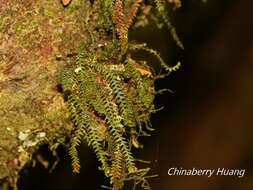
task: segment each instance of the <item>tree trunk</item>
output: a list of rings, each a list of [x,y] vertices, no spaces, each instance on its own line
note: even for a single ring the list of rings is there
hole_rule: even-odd
[[[84,30],[84,20],[89,12],[90,3],[87,1],[75,0],[66,8],[57,0],[34,0],[30,1],[10,0],[0,0],[0,88],[0,179],[7,178],[16,180],[17,174],[30,159],[31,156],[41,143],[47,143],[51,146],[57,145],[61,139],[70,133],[71,126],[67,119],[67,113],[62,96],[58,91],[56,78],[57,68],[63,63],[67,56],[70,56],[79,44],[87,40],[88,34]]]

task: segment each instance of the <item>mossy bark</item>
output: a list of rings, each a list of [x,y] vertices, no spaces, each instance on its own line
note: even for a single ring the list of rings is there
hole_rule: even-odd
[[[31,156],[41,143],[47,143],[51,146],[57,144],[59,139],[69,134],[71,130],[71,125],[68,119],[66,107],[63,99],[61,95],[57,90],[57,69],[59,65],[63,64],[66,56],[72,54],[75,49],[83,42],[88,39],[88,35],[85,31],[85,22],[90,6],[89,1],[74,0],[68,7],[64,7],[59,0],[5,0],[0,2],[0,105],[0,179],[11,178],[15,179],[18,173],[29,160]]]

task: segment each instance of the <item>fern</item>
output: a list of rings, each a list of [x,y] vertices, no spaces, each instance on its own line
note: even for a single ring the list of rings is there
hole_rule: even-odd
[[[110,71],[104,70],[103,72],[109,84],[116,99],[116,102],[119,106],[119,110],[123,119],[123,121],[126,126],[133,127],[136,125],[135,122],[135,118],[134,118],[132,106],[129,101],[126,95],[126,94],[122,88],[122,82],[119,81],[119,76],[115,75],[115,73]]]
[[[121,123],[121,119],[119,115],[117,113],[116,107],[110,102],[107,99],[107,97],[101,97],[102,102],[100,103],[104,103],[105,109],[107,114],[105,119],[108,125],[110,133],[112,134],[114,141],[114,143],[118,144],[118,145],[124,156],[128,171],[131,173],[135,171],[136,169],[134,162],[134,158],[133,158],[128,145],[124,137],[123,136],[121,131],[122,131],[124,127]]]
[[[74,172],[78,173],[80,169],[80,164],[77,151],[76,148],[80,143],[82,139],[85,139],[88,143],[88,145],[92,147],[94,150],[97,156],[99,161],[102,163],[102,167],[106,175],[108,175],[110,169],[107,163],[106,153],[104,151],[102,147],[102,143],[99,142],[98,132],[96,129],[95,125],[97,125],[92,118],[85,105],[80,103],[80,100],[79,100],[72,95],[70,95],[68,100],[69,104],[69,106],[70,114],[74,123],[76,124],[77,128],[74,132],[73,137],[71,140],[70,146],[69,153],[72,159],[73,172]]]
[[[141,0],[135,0],[132,4],[129,14],[127,16],[124,12],[123,4],[122,0],[115,0],[114,9],[114,14],[113,19],[115,24],[115,28],[117,33],[119,36],[121,42],[122,52],[125,53],[127,47],[128,39],[128,31],[133,22],[134,18],[135,18],[141,2],[143,1]]]
[[[73,172],[79,172],[80,168],[80,163],[77,148],[83,140],[92,148],[101,164],[101,168],[110,180],[113,190],[118,190],[123,188],[125,180],[134,180],[135,186],[140,184],[143,189],[149,189],[148,179],[147,173],[150,168],[142,169],[138,168],[131,149],[132,147],[139,148],[143,146],[137,141],[140,135],[148,136],[146,131],[151,130],[149,123],[149,118],[151,113],[156,112],[153,103],[155,94],[154,87],[154,77],[149,66],[146,62],[134,60],[131,56],[132,50],[143,50],[148,52],[156,57],[165,71],[170,72],[176,70],[179,66],[170,67],[164,62],[159,53],[143,44],[135,44],[129,43],[128,38],[129,29],[133,24],[139,9],[141,5],[145,5],[145,1],[139,0],[100,0],[93,3],[101,7],[98,18],[89,16],[89,19],[94,19],[99,21],[98,30],[94,28],[90,28],[89,22],[86,23],[87,31],[91,38],[87,44],[81,45],[74,57],[69,58],[67,64],[60,69],[59,81],[62,86],[64,95],[67,100],[68,108],[70,117],[75,127],[70,141],[69,154],[72,160]],[[155,3],[160,16],[164,14],[166,6],[165,0],[156,0]],[[97,31],[94,35],[89,31]],[[113,36],[116,32],[118,39]],[[102,34],[106,37],[100,38]]]
[[[102,12],[101,10],[100,17],[100,24],[107,30],[112,30],[113,28],[112,16],[114,4],[114,0],[100,0],[100,5]]]
[[[171,66],[173,67],[167,65],[156,50],[152,49],[147,47],[146,44],[132,44],[132,47],[131,45],[130,49],[135,50],[143,50],[153,55],[157,58],[160,63],[162,68],[166,71],[170,72],[175,71],[179,68],[181,64],[179,63],[174,66]]]
[[[139,174],[135,162],[135,160],[131,152],[131,145],[137,148],[141,147],[137,139],[140,134],[146,134],[142,128],[140,123],[148,123],[149,116],[153,111],[153,107],[154,92],[149,90],[153,88],[153,81],[148,65],[140,65],[128,56],[124,64],[111,64],[114,62],[107,62],[97,63],[97,58],[92,54],[88,56],[84,53],[87,47],[79,48],[75,63],[67,66],[61,70],[59,78],[67,98],[68,107],[71,118],[76,127],[71,138],[69,153],[71,155],[73,171],[78,173],[80,169],[77,147],[84,140],[92,148],[101,164],[101,168],[104,172],[106,176],[110,178],[113,189],[121,189],[128,175],[136,173],[136,179]],[[156,52],[145,47],[144,50],[149,51],[162,60]],[[104,130],[102,136],[98,123],[102,123]],[[136,45],[133,49],[140,49],[144,47]],[[100,60],[107,60],[101,56]]]
[[[130,75],[132,80],[136,87],[137,92],[141,105],[142,111],[143,109],[145,110],[149,108],[152,104],[153,100],[153,98],[150,98],[148,90],[150,86],[152,86],[153,85],[149,83],[149,79],[147,78],[144,79],[140,72],[137,69],[138,67],[135,61],[129,57],[128,58],[126,62],[126,72]],[[137,101],[138,103],[138,100]]]
[[[136,0],[132,3],[129,13],[126,18],[126,24],[128,27],[129,28],[133,23],[135,16],[136,18],[137,12],[141,4],[142,0]]]
[[[113,184],[113,190],[117,190],[120,189],[124,186],[124,182],[123,180],[125,177],[125,170],[126,168],[123,155],[119,149],[116,149],[114,153],[114,157],[113,161],[110,176],[111,174],[111,184]]]
[[[169,30],[171,35],[173,39],[176,43],[181,49],[185,49],[184,48],[183,44],[179,38],[175,28],[172,24],[169,18],[169,17],[166,12],[166,1],[164,0],[155,0],[156,8],[159,14],[162,18],[164,22],[167,26],[168,30]],[[169,3],[174,4],[175,7],[177,8],[181,7],[181,1],[179,0],[168,0]]]
[[[127,37],[128,28],[127,27],[125,22],[124,24],[124,15],[125,17],[123,10],[123,4],[122,0],[115,0],[114,8],[113,15],[114,13],[113,18],[115,25],[117,34],[118,32],[119,37],[121,40],[125,40]]]
[[[79,119],[77,116],[77,114],[75,104],[77,104],[77,102],[74,96],[69,96],[69,100],[68,108],[69,106],[70,115],[75,124],[78,125],[78,128],[74,131],[73,138],[71,138],[71,141],[69,151],[69,155],[70,155],[72,160],[72,164],[73,172],[78,173],[79,173],[80,169],[80,163],[78,155],[78,151],[77,151],[76,147],[80,145],[82,139],[86,132],[82,125],[80,125]]]
[[[182,49],[184,49],[184,46],[179,37],[177,33],[175,28],[170,21],[168,16],[165,15],[165,13],[162,13],[162,17],[167,26],[168,30],[169,30],[172,37],[178,46]]]

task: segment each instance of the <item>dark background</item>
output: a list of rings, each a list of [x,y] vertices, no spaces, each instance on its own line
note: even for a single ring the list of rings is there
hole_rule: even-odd
[[[253,0],[210,0],[204,5],[198,0],[185,0],[181,9],[176,12],[174,23],[185,47],[184,51],[176,47],[167,30],[157,30],[152,27],[140,30],[130,36],[140,42],[148,40],[149,46],[158,50],[168,63],[173,65],[178,61],[182,62],[182,68],[165,79],[156,83],[156,89],[167,88],[173,90],[175,94],[168,93],[158,96],[155,101],[158,108],[164,105],[164,109],[152,116],[151,120],[155,130],[151,137],[146,137],[142,141],[146,147],[136,154],[140,158],[151,161],[152,172],[159,174],[158,178],[151,179],[152,190],[184,190],[188,189],[201,190],[249,190],[253,189],[253,135],[252,131],[253,105],[253,36],[252,14]],[[86,146],[81,146],[82,174],[74,175],[71,171],[69,158],[63,149],[59,151],[59,156],[63,158],[51,174],[40,165],[28,171],[24,171],[19,183],[21,190],[70,190],[99,189],[104,180],[103,173],[97,170],[98,164],[94,155]],[[219,168],[246,169],[246,175],[243,179],[232,176],[223,177],[219,176],[209,178],[205,176],[199,177],[167,176],[167,171],[170,167],[187,168],[214,169]],[[41,151],[44,156],[54,159],[44,146]]]

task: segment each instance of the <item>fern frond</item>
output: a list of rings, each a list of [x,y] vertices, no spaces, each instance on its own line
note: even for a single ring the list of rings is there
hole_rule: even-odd
[[[112,20],[113,16],[112,15],[114,7],[114,0],[100,0],[100,2],[101,10],[102,10],[100,14],[100,21],[102,25],[103,25],[105,29],[110,30],[113,28],[113,24]]]
[[[132,25],[133,21],[137,14],[137,12],[141,4],[142,0],[136,0],[132,3],[129,13],[126,18],[126,22],[125,20],[127,27],[128,25],[128,28]]]
[[[76,148],[80,143],[82,138],[85,134],[86,133],[82,125],[79,125],[80,123],[78,116],[78,114],[76,108],[76,104],[78,104],[76,99],[74,96],[70,95],[68,100],[69,104],[68,104],[70,115],[70,116],[75,123],[78,127],[74,132],[74,133],[72,136],[70,144],[69,152],[70,158],[71,156],[73,172],[75,173],[79,173],[81,167],[78,155],[78,152]]]
[[[119,37],[121,43],[122,51],[125,51],[127,45],[128,39],[128,27],[126,22],[125,21],[125,17],[124,13],[122,0],[115,0],[113,15],[113,20],[115,24],[115,29]]]
[[[81,66],[83,65],[85,57],[86,57],[84,51],[85,53],[85,45],[83,44],[81,45],[80,46],[77,51],[76,64],[76,65],[80,67]]]
[[[180,0],[97,0],[92,2],[91,11],[87,13],[84,21],[85,29],[89,37],[85,39],[86,44],[80,46],[74,56],[67,58],[67,62],[61,70],[59,77],[67,103],[70,117],[74,125],[74,129],[70,139],[69,152],[72,162],[73,172],[79,172],[80,168],[80,162],[77,147],[84,141],[92,148],[97,158],[101,164],[101,168],[104,172],[106,177],[110,178],[111,185],[113,190],[118,190],[122,189],[125,181],[130,180],[134,180],[134,185],[139,185],[144,189],[150,189],[147,179],[147,173],[149,168],[141,170],[136,167],[136,162],[131,151],[132,147],[140,148],[141,146],[138,141],[140,136],[148,135],[146,131],[153,130],[148,126],[150,116],[155,110],[153,102],[155,94],[154,85],[155,78],[151,69],[146,62],[136,61],[131,58],[131,50],[143,50],[153,55],[157,58],[163,69],[169,73],[177,69],[180,64],[173,67],[167,65],[157,51],[153,50],[142,44],[135,45],[128,42],[128,33],[138,13],[137,22],[144,18],[147,23],[154,13],[150,10],[152,6],[156,6],[155,14],[167,24],[173,38],[181,48],[183,47],[166,13],[169,3],[179,6]],[[141,6],[142,12],[137,13]],[[100,10],[96,9],[101,6]],[[98,21],[98,25],[94,24]]]
[[[126,163],[126,167],[127,169],[130,173],[136,171],[136,168],[134,163],[134,159],[132,156],[129,146],[126,141],[125,137],[123,135],[124,130],[124,126],[121,123],[121,118],[118,114],[117,108],[116,107],[112,102],[107,99],[109,98],[105,96],[101,96],[96,98],[96,105],[100,107],[101,108],[97,110],[103,110],[103,111],[105,115],[105,120],[108,126],[109,130],[110,133],[113,140],[114,146],[118,146],[117,147],[121,152],[124,158],[124,162]],[[113,161],[115,161],[114,158]]]
[[[176,31],[175,27],[174,27],[169,19],[169,17],[164,14],[166,13],[162,13],[162,17],[167,26],[168,30],[169,30],[171,35],[173,39],[176,43],[178,46],[179,47],[182,49],[184,49],[184,46],[179,37]]]
[[[114,14],[113,19],[115,24],[115,28],[117,33],[119,36],[121,43],[122,48],[122,52],[125,53],[127,47],[128,39],[128,31],[133,22],[133,21],[136,16],[138,10],[142,1],[143,0],[135,0],[131,6],[130,10],[128,15],[125,15],[124,12],[123,4],[122,0],[115,0],[114,9]]]
[[[122,82],[119,81],[119,76],[115,75],[115,73],[111,71],[107,70],[102,71],[104,72],[106,79],[109,84],[116,99],[116,103],[118,104],[121,115],[123,117],[123,121],[126,126],[133,127],[136,125],[135,120],[133,113],[134,112],[126,94],[122,88]]]
[[[100,142],[99,133],[96,126],[91,126],[87,129],[89,137],[87,137],[88,143],[88,145],[92,147],[94,150],[98,159],[102,164],[102,169],[104,172],[106,176],[108,176],[110,172],[110,168],[108,164],[108,160],[106,156],[106,152],[104,150],[102,143]]]
[[[132,48],[136,49],[145,50],[147,52],[148,52],[156,57],[160,63],[163,69],[165,69],[167,71],[172,71],[172,67],[169,67],[164,61],[156,50],[146,47],[146,44],[141,44],[136,46]]]
[[[71,140],[69,151],[69,154],[71,158],[72,162],[72,169],[74,173],[79,173],[81,166],[80,167],[80,162],[77,149],[76,147],[80,144],[82,134],[81,134],[80,130],[77,129],[74,134],[72,139]]]
[[[164,0],[155,0],[156,8],[158,11],[159,15],[160,15],[167,26],[168,29],[173,39],[176,43],[181,49],[185,49],[184,48],[183,44],[178,36],[178,35],[175,28],[170,21],[169,17],[167,16],[166,9],[166,1]],[[179,8],[181,5],[181,1],[179,0],[167,0],[168,2],[174,4],[176,8]]]
[[[87,106],[81,101],[83,100],[74,99],[74,97],[70,96],[69,102],[72,119],[77,126],[77,127],[71,140],[71,145],[69,153],[72,159],[72,164],[74,173],[75,172],[79,172],[80,167],[78,155],[76,148],[80,143],[81,139],[84,138],[87,142],[89,146],[93,148],[99,161],[102,163],[102,168],[107,176],[110,170],[110,169],[108,165],[105,151],[103,150],[103,146],[99,139],[98,131],[96,129],[96,124],[87,110],[86,112]]]
[[[69,154],[71,158],[72,162],[72,171],[75,173],[79,173],[80,171],[81,166],[80,165],[80,161],[78,155],[78,151],[77,151],[75,143],[71,143],[69,150]]]
[[[171,72],[176,70],[180,67],[181,63],[179,62],[174,66],[168,66],[164,61],[157,51],[153,49],[147,47],[146,44],[134,44],[136,45],[132,45],[130,49],[135,50],[143,50],[153,55],[157,58],[161,65],[161,67],[167,71]]]
[[[73,71],[70,69],[61,68],[59,73],[58,78],[59,83],[61,84],[63,89],[65,90],[63,91],[71,91],[73,86],[74,86],[75,82],[75,80],[73,76]]]
[[[123,154],[121,152],[118,148],[114,153],[112,165],[110,173],[111,179],[111,184],[113,184],[113,190],[117,190],[122,189],[123,185],[124,185],[124,181],[123,180],[125,176],[125,170],[126,168]]]
[[[121,123],[121,118],[118,114],[117,107],[111,102],[110,102],[106,96],[102,95],[102,96],[97,98],[97,100],[99,103],[99,104],[104,106],[104,109],[106,113],[105,118],[105,120],[108,125],[109,130],[115,144],[117,144],[122,152],[123,156],[124,156],[127,168],[130,173],[135,171],[136,169],[134,162],[134,159],[131,152],[126,140],[122,133],[124,128],[124,127]]]
[[[151,98],[150,93],[149,91],[148,91],[152,85],[150,84],[149,79],[146,78],[144,79],[142,74],[140,73],[136,64],[134,60],[129,57],[128,57],[125,65],[126,73],[131,76],[131,78],[133,81],[136,87],[136,90],[138,94],[138,99],[135,101],[140,104],[141,111],[147,110],[153,103],[153,95]]]

